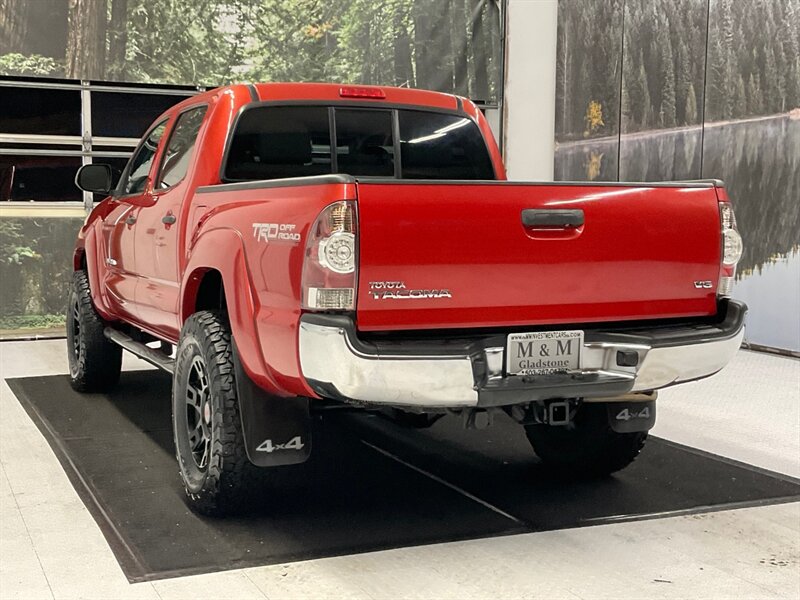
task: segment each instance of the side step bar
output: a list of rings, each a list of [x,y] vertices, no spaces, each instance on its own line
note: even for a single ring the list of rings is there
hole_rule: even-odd
[[[158,350],[153,349],[140,342],[134,340],[128,335],[110,327],[106,327],[104,330],[105,337],[140,358],[167,372],[174,374],[175,360]]]

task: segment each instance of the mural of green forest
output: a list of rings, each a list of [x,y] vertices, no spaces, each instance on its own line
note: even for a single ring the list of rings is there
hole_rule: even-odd
[[[800,283],[800,0],[562,0],[559,5],[555,172],[558,180],[650,181],[707,178],[722,178],[734,203],[745,246],[735,293],[750,304],[748,340],[770,346],[800,351]],[[781,306],[773,311],[766,298],[781,297]]]
[[[0,74],[100,80],[214,86],[236,81],[330,81],[417,87],[457,93],[490,103],[499,99],[502,74],[500,0],[158,0],[0,0]]]
[[[18,329],[43,329],[56,326],[63,326],[66,303],[66,294],[71,276],[72,253],[77,232],[83,222],[83,218],[47,217],[27,217],[11,218],[3,216],[0,220],[0,297],[0,336]]]

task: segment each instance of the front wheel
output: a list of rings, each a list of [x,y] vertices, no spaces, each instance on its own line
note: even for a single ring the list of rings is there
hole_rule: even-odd
[[[122,357],[122,348],[109,340],[104,335],[105,323],[96,311],[92,302],[88,278],[85,271],[76,271],[73,276],[68,299],[66,319],[67,347],[71,386],[76,390],[82,392],[99,392],[108,391],[116,385],[120,376]]]
[[[259,470],[248,459],[243,435],[235,377],[230,329],[224,314],[217,311],[202,311],[191,315],[184,325],[176,352],[175,370],[173,380],[172,405],[174,439],[177,458],[190,507],[201,514],[221,515],[238,510],[250,495],[259,475]]]
[[[603,403],[586,403],[581,406],[572,422],[565,426],[529,425],[525,426],[526,434],[535,452],[546,465],[555,471],[568,475],[584,477],[595,477],[604,476],[623,469],[633,462],[642,450],[647,437],[647,432],[620,433],[613,431],[608,422],[607,409]]]

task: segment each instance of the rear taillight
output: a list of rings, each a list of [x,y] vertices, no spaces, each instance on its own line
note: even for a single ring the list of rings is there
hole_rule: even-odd
[[[310,310],[353,310],[355,306],[355,295],[357,271],[357,218],[355,201],[340,201],[327,206],[321,213],[312,227],[307,242],[302,275],[303,308]]]
[[[742,239],[737,230],[734,212],[730,202],[724,201],[719,203],[722,241],[722,255],[719,282],[716,295],[723,297],[730,296],[733,287],[737,263],[741,257],[743,249]]]

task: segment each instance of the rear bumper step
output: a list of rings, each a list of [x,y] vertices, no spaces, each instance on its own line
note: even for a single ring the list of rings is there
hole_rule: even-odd
[[[425,408],[449,408],[503,406],[548,399],[577,397],[586,398],[614,397],[633,392],[649,391],[709,376],[722,369],[736,353],[744,336],[745,304],[734,301],[720,302],[722,322],[712,325],[668,326],[626,331],[586,331],[579,371],[541,376],[505,376],[504,369],[505,335],[471,343],[378,346],[359,340],[352,318],[344,316],[306,314],[301,318],[299,336],[300,358],[303,376],[318,396],[357,403]],[[635,366],[619,366],[618,352],[637,359],[628,361]]]

